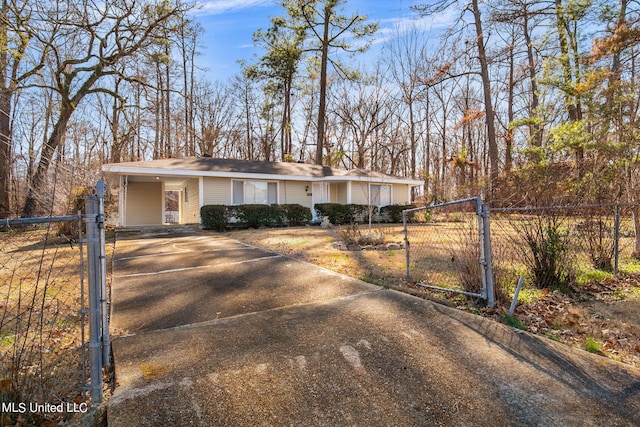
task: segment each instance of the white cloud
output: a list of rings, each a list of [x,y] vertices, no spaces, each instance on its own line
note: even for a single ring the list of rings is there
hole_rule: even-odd
[[[273,6],[276,2],[273,0],[205,0],[200,3],[200,7],[198,13],[202,15],[217,15],[232,12],[236,12],[244,9],[258,7]]]
[[[374,44],[378,44],[394,38],[399,37],[411,31],[415,30],[427,33],[435,32],[439,33],[452,27],[460,16],[461,12],[457,7],[451,7],[443,12],[432,16],[422,17],[416,13],[406,16],[395,18],[384,19],[379,21],[380,27],[375,36]]]

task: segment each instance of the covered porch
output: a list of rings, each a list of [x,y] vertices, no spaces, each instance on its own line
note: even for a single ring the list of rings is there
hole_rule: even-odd
[[[119,179],[119,184],[113,193],[117,193],[119,205],[117,221],[117,225],[122,227],[200,224],[199,210],[201,197],[199,179],[194,177],[164,176],[121,175]]]

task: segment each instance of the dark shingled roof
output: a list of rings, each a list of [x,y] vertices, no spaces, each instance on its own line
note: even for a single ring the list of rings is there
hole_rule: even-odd
[[[360,177],[399,178],[377,172],[373,172],[360,169],[350,170],[349,171],[312,164],[281,162],[254,161],[203,157],[201,158],[174,158],[135,162],[127,162],[105,165],[107,171],[111,167],[137,168],[144,169],[165,169],[178,171],[183,170],[209,172],[225,172],[259,174],[270,174],[296,176],[320,178],[332,176],[341,177]]]

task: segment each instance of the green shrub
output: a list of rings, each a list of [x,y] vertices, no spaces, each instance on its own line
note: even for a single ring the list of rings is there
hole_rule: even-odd
[[[297,204],[287,204],[281,206],[285,213],[286,221],[289,225],[301,225],[306,224],[312,220],[312,216],[310,208]]]
[[[351,222],[349,212],[345,205],[334,203],[321,203],[315,205],[315,209],[319,217],[328,217],[330,222],[335,225],[342,224],[346,224]]]
[[[347,224],[361,222],[368,218],[368,205],[350,204],[346,205],[334,203],[322,203],[315,205],[315,209],[319,217],[328,217],[330,222],[335,225]],[[375,216],[376,211],[372,212]],[[378,210],[375,206],[374,209]]]
[[[202,207],[200,212],[202,225],[204,229],[218,231],[224,231],[229,219],[229,213],[227,207],[223,205],[207,205]]]
[[[372,210],[371,214],[375,217],[378,213],[378,208],[375,206],[371,206],[355,204],[346,205],[349,211],[351,220],[353,222],[368,222],[368,214],[370,207]]]
[[[591,353],[601,353],[600,344],[600,343],[593,338],[592,337],[588,337],[586,338],[585,347],[586,351],[590,352]]]
[[[504,323],[509,326],[513,327],[520,330],[527,330],[526,324],[525,324],[521,321],[515,317],[507,315],[503,317],[503,319]]]
[[[254,204],[252,205],[240,205],[236,206],[214,205],[203,206],[201,210],[201,220],[204,229],[219,231],[223,231],[229,226],[245,228],[258,228],[264,226],[274,227],[287,225],[299,225],[307,223],[311,220],[311,209],[297,204],[281,205],[268,205]]]
[[[402,214],[403,210],[417,208],[413,205],[390,205],[380,208],[380,216],[388,222],[395,223],[399,223],[403,222],[403,216]],[[412,221],[414,216],[414,212],[409,215],[408,221]]]
[[[285,222],[286,218],[284,209],[279,205],[246,204],[248,205],[234,206],[234,217],[239,221],[241,225],[251,228],[258,228],[262,226],[282,226]]]

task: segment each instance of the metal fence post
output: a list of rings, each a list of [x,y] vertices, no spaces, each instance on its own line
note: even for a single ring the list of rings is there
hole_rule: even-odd
[[[409,266],[410,261],[409,246],[408,231],[407,226],[408,220],[407,222],[408,212],[404,209],[402,213],[403,219],[404,238],[405,246],[405,252],[406,274],[406,282],[408,283],[410,279],[410,264]]]
[[[102,349],[103,353],[102,360],[103,366],[110,366],[110,345],[109,322],[109,315],[107,305],[106,268],[106,252],[104,199],[104,181],[98,181],[96,189],[99,205],[98,203],[99,212],[98,210],[97,224],[99,232],[99,247],[100,269],[100,307],[102,314],[101,333],[102,331]]]
[[[101,403],[103,390],[102,367],[101,321],[100,304],[101,294],[100,290],[101,286],[99,236],[98,223],[99,225],[99,205],[98,198],[94,196],[90,196],[85,199],[85,214],[83,218],[86,228],[87,257],[88,263],[89,334],[90,380],[91,402],[97,404]]]
[[[490,222],[490,210],[487,204],[483,203],[482,206],[483,233],[484,251],[484,270],[486,283],[487,299],[487,304],[489,308],[494,308],[495,304],[495,295],[493,275],[493,267],[491,243]]]
[[[481,196],[477,196],[475,199],[476,207],[476,212],[478,224],[478,242],[479,246],[478,251],[478,260],[480,267],[481,291],[482,298],[486,300],[488,292],[487,292],[486,269],[486,255],[485,257],[486,247],[485,241],[486,237],[484,232],[485,226],[484,221],[483,202]]]
[[[620,206],[616,205],[615,209],[614,228],[614,245],[613,249],[614,253],[614,273],[618,273],[619,267],[619,251],[620,229]]]

